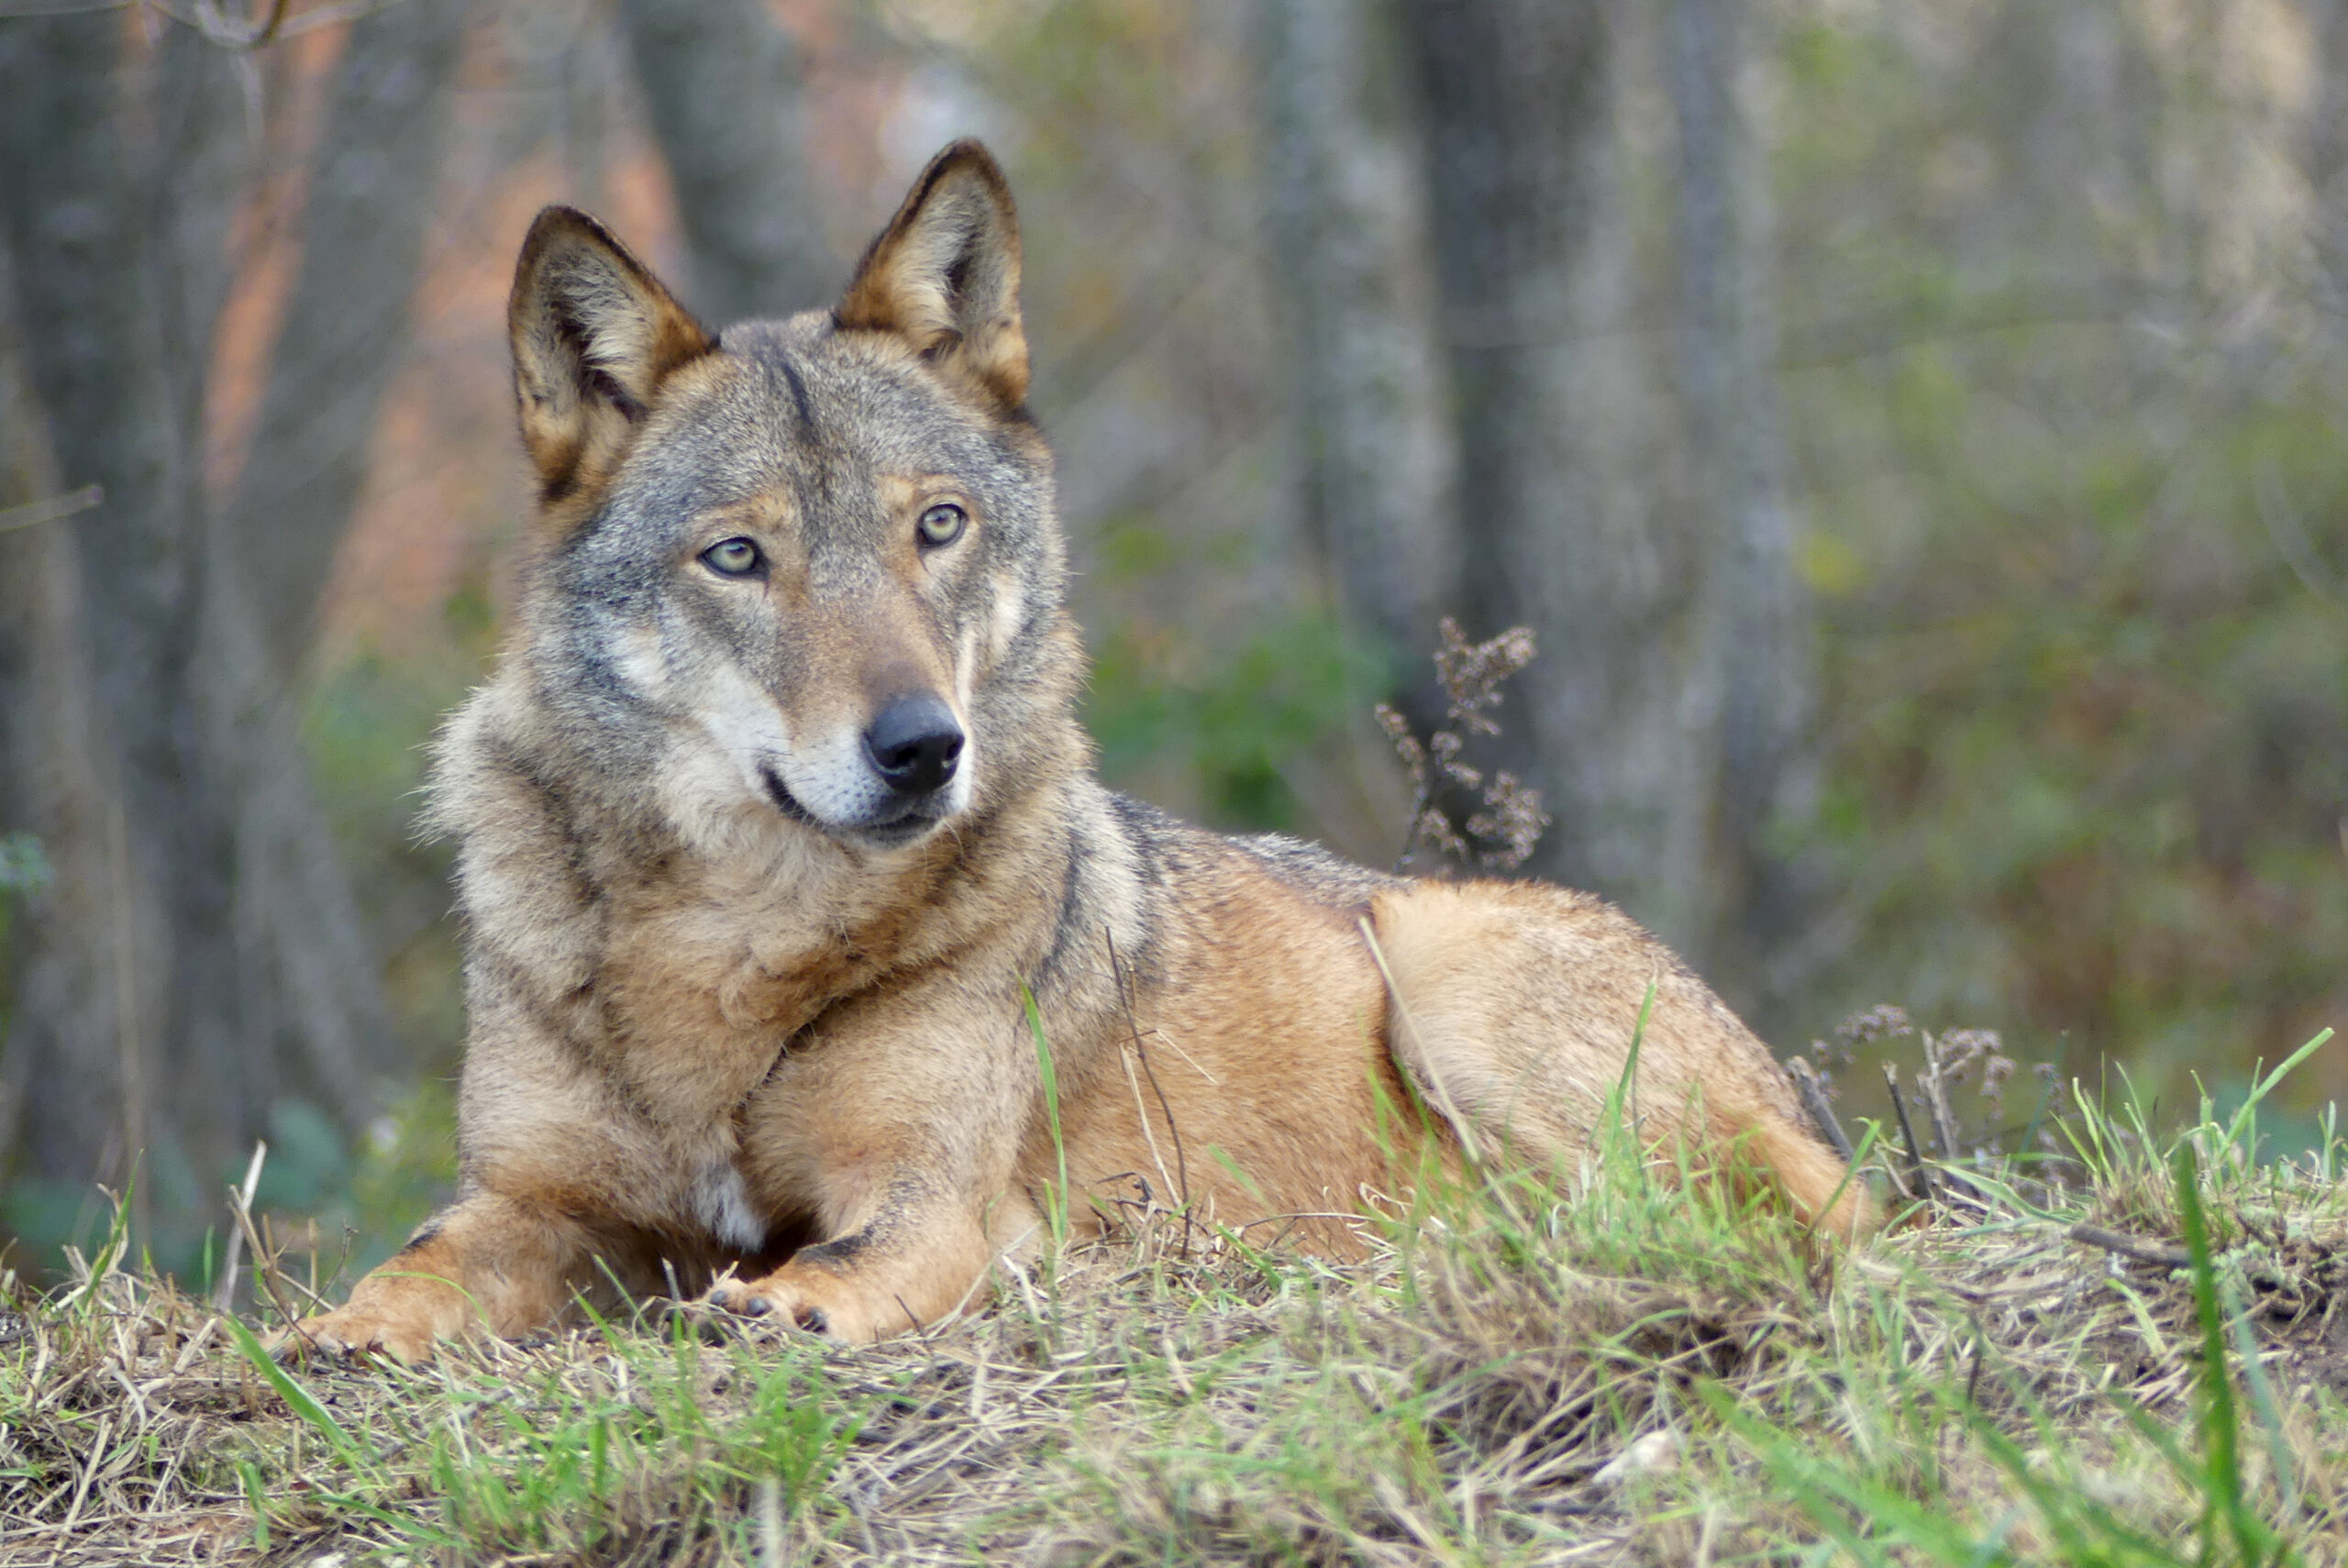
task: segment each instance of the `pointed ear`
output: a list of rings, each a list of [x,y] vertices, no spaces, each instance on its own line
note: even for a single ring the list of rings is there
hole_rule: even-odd
[[[509,331],[522,435],[548,501],[573,491],[609,472],[669,376],[681,366],[714,349],[715,340],[633,256],[593,217],[567,206],[548,206],[538,215],[523,244],[509,304]]]
[[[1021,252],[1013,200],[1001,169],[980,141],[966,138],[948,147],[931,160],[892,222],[869,248],[834,316],[839,329],[885,332],[902,337],[942,371],[1012,411],[1023,406],[1030,368],[1019,303]]]

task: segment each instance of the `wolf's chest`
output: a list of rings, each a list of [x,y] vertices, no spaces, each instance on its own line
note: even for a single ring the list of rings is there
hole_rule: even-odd
[[[728,904],[681,897],[618,906],[612,911],[596,978],[602,1034],[598,1055],[629,1081],[633,1099],[659,1121],[680,1131],[697,1131],[731,1115],[766,1077],[792,1038],[835,1002],[872,981],[880,966],[826,923],[769,903]]]

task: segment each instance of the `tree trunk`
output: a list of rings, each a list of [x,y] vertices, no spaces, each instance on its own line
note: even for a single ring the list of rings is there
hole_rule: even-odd
[[[826,305],[846,273],[824,242],[807,158],[799,50],[775,21],[766,0],[621,0],[620,16],[656,136],[671,174],[689,252],[688,302],[696,314],[714,324]]]
[[[404,0],[356,20],[338,64],[324,128],[302,205],[300,272],[279,331],[260,415],[227,515],[236,530],[271,665],[281,672],[296,670],[314,633],[316,611],[342,537],[360,497],[379,405],[404,360],[412,298],[422,269],[467,9],[461,0]]]
[[[1404,6],[1422,96],[1427,172],[1459,431],[1464,626],[1472,638],[1520,623],[1536,630],[1541,655],[1510,690],[1498,760],[1541,791],[1554,823],[1527,870],[1607,894],[1678,941],[1689,942],[1702,867],[1689,847],[1703,804],[1687,774],[1685,627],[1691,570],[1677,505],[1683,459],[1649,335],[1638,332],[1635,258],[1615,122],[1617,39],[1604,0],[1419,0]]]
[[[28,674],[13,687],[8,797],[48,842],[61,878],[19,925],[14,972],[22,977],[8,1026],[0,1175],[85,1184],[109,1138],[126,1158],[142,1134],[160,1254],[187,1248],[216,1209],[218,1185],[280,1099],[300,1093],[355,1122],[390,1040],[373,962],[309,790],[292,706],[270,663],[233,541],[205,502],[202,472],[205,373],[228,275],[225,226],[254,171],[233,61],[187,29],[171,27],[138,61],[125,60],[118,17],[83,14],[10,24],[0,38],[0,237],[13,263],[28,395],[11,414],[18,485],[100,483],[104,504],[69,523],[42,525],[71,541],[70,570],[54,538],[9,542],[33,551],[42,604],[14,657]],[[76,730],[54,706],[77,682],[92,695]],[[39,473],[38,409],[56,472]]]
[[[2309,286],[2335,340],[2341,336],[2341,324],[2348,321],[2348,0],[2305,0],[2303,8],[2312,37],[2315,63],[2314,82],[2298,153],[2310,194],[2309,247],[2315,263]]]
[[[1668,26],[1669,83],[1679,129],[1678,244],[1681,266],[1683,376],[1698,459],[1706,558],[1699,605],[1703,653],[1691,714],[1695,767],[1713,800],[1700,907],[1693,911],[1713,968],[1733,970],[1749,989],[1766,990],[1762,965],[1801,927],[1806,891],[1796,862],[1770,846],[1771,826],[1804,811],[1814,790],[1814,762],[1809,750],[1816,684],[1809,602],[1797,573],[1778,361],[1767,166],[1740,82],[1758,24],[1736,0],[1675,0]]]
[[[34,834],[53,878],[11,921],[5,1050],[0,1050],[0,1150],[18,1220],[54,1231],[80,1204],[92,1178],[121,1182],[130,1150],[145,1145],[150,1110],[144,1093],[145,1023],[157,1017],[162,990],[146,956],[167,952],[167,933],[149,866],[131,860],[117,742],[90,657],[81,559],[72,531],[97,520],[87,509],[39,522],[15,521],[0,534],[0,827]],[[0,247],[0,509],[23,509],[58,499],[68,491],[34,392],[12,267]]]
[[[1276,288],[1290,326],[1300,490],[1306,534],[1336,583],[1347,622],[1390,654],[1412,656],[1402,668],[1423,683],[1438,619],[1456,607],[1456,454],[1420,174],[1389,12],[1358,0],[1259,0],[1259,49],[1268,128],[1268,226]]]
[[[142,259],[161,238],[117,100],[120,23],[108,16],[27,19],[0,30],[0,160],[13,172],[0,186],[19,322],[46,329],[17,341],[22,372],[10,378],[10,476],[19,495],[95,481],[105,492],[99,508],[6,541],[27,575],[10,574],[12,610],[22,610],[10,714],[10,805],[41,838],[59,879],[17,923],[17,990],[6,1050],[8,1174],[72,1187],[99,1176],[122,1181],[153,1096],[154,1034],[172,1011],[172,856],[183,823],[184,734],[176,702],[189,626],[190,546],[183,496],[194,481],[163,349],[178,308]],[[142,105],[160,122],[176,106],[158,94]]]

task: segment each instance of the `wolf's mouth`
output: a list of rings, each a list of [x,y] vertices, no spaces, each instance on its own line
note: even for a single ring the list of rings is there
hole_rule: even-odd
[[[779,773],[771,766],[762,766],[760,769],[761,778],[771,799],[782,814],[792,821],[822,830],[826,826],[802,804],[792,793]]]
[[[857,839],[880,847],[894,847],[909,843],[936,825],[941,816],[921,809],[920,804],[908,801],[896,817],[883,822],[838,826],[824,822],[796,799],[778,771],[770,766],[761,766],[760,777],[773,803],[786,818],[836,837]]]
[[[877,847],[891,848],[909,843],[935,827],[943,819],[925,812],[910,811],[890,822],[861,825],[854,831],[858,836]]]

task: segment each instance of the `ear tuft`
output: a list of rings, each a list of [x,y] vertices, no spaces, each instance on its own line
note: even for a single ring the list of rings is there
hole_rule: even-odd
[[[901,337],[947,375],[1013,412],[1024,404],[1030,367],[1019,301],[1021,250],[1014,204],[1002,169],[980,141],[964,138],[941,150],[918,178],[896,215],[869,248],[833,316],[841,331],[878,331]]]
[[[541,210],[524,242],[509,304],[509,330],[521,430],[548,501],[573,492],[608,473],[668,378],[681,366],[714,350],[716,341],[601,224],[578,209],[557,205]]]

